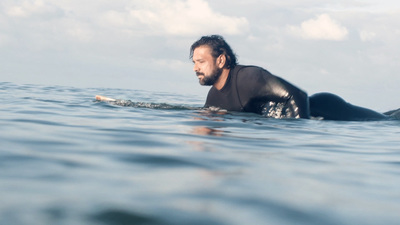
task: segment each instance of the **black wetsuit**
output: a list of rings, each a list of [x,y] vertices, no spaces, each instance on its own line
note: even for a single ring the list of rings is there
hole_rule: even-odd
[[[385,115],[363,107],[356,106],[346,102],[340,97],[330,93],[318,93],[310,96],[310,106],[311,116],[316,117],[321,117],[327,120],[335,120],[352,121],[373,120],[378,120],[385,119],[389,118]]]
[[[329,93],[321,93],[308,97],[307,93],[279,77],[273,75],[265,69],[254,66],[245,66],[239,65],[231,69],[224,87],[220,91],[213,87],[209,91],[206,101],[205,107],[216,107],[230,111],[237,111],[258,113],[268,117],[279,118],[300,118],[321,117],[328,120],[377,120],[389,118],[387,116],[371,110],[349,104],[339,97]]]
[[[238,111],[251,112],[265,115],[269,117],[280,118],[310,118],[308,97],[306,93],[293,85],[282,79],[259,67],[251,66],[243,66],[239,65],[231,69],[224,87],[220,91],[213,87],[211,88],[208,94],[205,107],[216,107],[230,111]]]

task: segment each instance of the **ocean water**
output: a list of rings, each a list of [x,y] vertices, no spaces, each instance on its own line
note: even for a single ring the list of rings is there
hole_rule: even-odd
[[[2,82],[0,89],[0,225],[85,224],[247,224],[352,224],[400,224],[400,120],[361,122],[341,122],[317,120],[271,119],[248,113],[222,113],[201,109],[205,96],[177,95],[166,93],[118,89],[85,89],[56,86],[22,85]],[[129,107],[94,100],[97,94],[133,101]]]

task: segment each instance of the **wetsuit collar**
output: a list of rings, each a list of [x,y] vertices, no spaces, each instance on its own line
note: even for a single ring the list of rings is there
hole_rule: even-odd
[[[231,70],[230,68],[224,84],[222,88],[218,90],[215,86],[215,88],[219,91],[224,92],[224,90],[228,89],[228,86],[229,88],[231,82],[232,72],[234,68],[231,68]]]

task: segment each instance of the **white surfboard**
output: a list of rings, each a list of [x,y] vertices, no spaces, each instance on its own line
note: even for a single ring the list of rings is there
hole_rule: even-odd
[[[109,101],[112,102],[117,100],[115,99],[99,95],[96,95],[96,100],[101,101]]]

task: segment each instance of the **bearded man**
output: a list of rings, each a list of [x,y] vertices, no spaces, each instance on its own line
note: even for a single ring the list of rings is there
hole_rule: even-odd
[[[308,97],[307,93],[283,79],[258,66],[250,66],[238,65],[236,57],[230,46],[226,42],[222,36],[216,35],[210,36],[203,36],[191,46],[190,53],[190,57],[194,64],[193,69],[197,76],[201,85],[208,85],[212,86],[209,92],[206,100],[205,107],[215,107],[231,111],[249,112],[261,114],[267,117],[280,118],[300,118],[321,117],[328,120],[377,120],[389,118],[387,116],[366,108],[359,107],[346,102],[336,95],[329,93],[319,93],[312,96]]]

